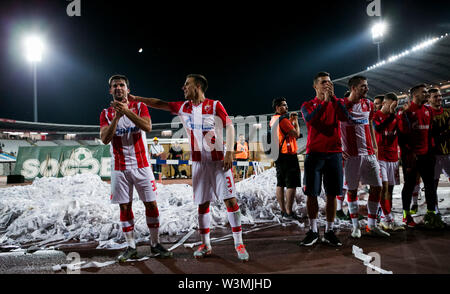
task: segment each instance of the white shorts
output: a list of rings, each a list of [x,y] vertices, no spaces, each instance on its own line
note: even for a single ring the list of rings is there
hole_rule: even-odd
[[[345,177],[347,184],[348,190],[358,190],[360,180],[363,185],[367,185],[381,187],[382,183],[380,168],[376,155],[361,155],[347,158],[344,163],[344,171]]]
[[[442,172],[443,172],[446,177],[449,178],[450,178],[450,155],[436,155],[435,174],[435,179],[439,179]]]
[[[382,181],[383,182],[388,182],[388,185],[392,186],[395,185],[399,185],[400,183],[399,170],[399,163],[398,161],[394,162],[389,162],[380,160],[379,163],[381,171]]]
[[[192,178],[194,199],[194,203],[198,205],[208,202],[217,200],[221,200],[221,201],[235,197],[236,191],[232,170],[230,169],[226,171],[223,170],[223,161],[199,161],[201,162],[194,161],[192,164]]]
[[[142,168],[132,169],[120,171],[112,170],[111,173],[111,203],[116,204],[123,204],[132,202],[133,198],[133,187],[135,187],[141,200],[144,202],[151,202],[156,201],[157,192],[155,179],[152,171],[150,167],[146,167]]]

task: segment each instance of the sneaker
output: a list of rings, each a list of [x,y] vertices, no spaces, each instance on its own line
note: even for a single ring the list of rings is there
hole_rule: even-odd
[[[403,217],[403,223],[409,228],[415,228],[417,225],[411,215],[406,215],[406,217]]]
[[[411,206],[410,213],[412,215],[413,215],[417,214],[418,210],[418,204],[414,204]]]
[[[154,247],[151,247],[151,253],[152,253],[156,255],[156,253],[159,257],[164,258],[169,258],[173,256],[173,252],[169,251],[165,248],[159,243]]]
[[[424,223],[427,228],[434,229],[442,229],[446,226],[445,225],[442,220],[440,215],[438,215],[433,212],[427,212],[427,213],[424,218]]]
[[[390,235],[390,234],[375,226],[372,228],[368,228],[370,227],[366,226],[366,233],[368,233],[368,235],[372,236],[385,237],[389,237]]]
[[[390,220],[392,221],[381,221],[379,225],[385,231],[401,231],[405,230],[404,226],[403,226],[396,224],[394,220]]]
[[[348,214],[347,216],[341,208],[341,210],[337,210],[336,213],[336,217],[341,220],[347,221],[351,220]]]
[[[202,258],[211,255],[212,251],[211,247],[208,248],[205,244],[202,244],[194,253],[194,257],[197,258]]]
[[[336,236],[333,230],[329,230],[331,231],[325,232],[323,239],[322,237],[322,242],[327,243],[334,246],[342,246],[342,244],[338,238]]]
[[[361,231],[359,227],[354,227],[352,231],[351,236],[353,238],[360,238],[361,236]]]
[[[237,251],[238,258],[239,260],[244,261],[248,261],[249,259],[249,255],[245,248],[246,247],[242,244],[239,244],[239,245],[235,247],[236,253]]]
[[[379,225],[383,230],[388,231],[390,230],[390,224],[391,222],[384,220],[382,221],[380,221]]]
[[[300,221],[300,218],[293,212],[290,213],[292,214],[287,214],[286,212],[284,217],[286,220],[290,220],[292,221],[297,220],[295,221]]]
[[[317,242],[319,236],[318,232],[314,232],[311,230],[307,232],[306,236],[300,243],[301,246],[310,246]]]
[[[117,257],[117,260],[119,263],[127,261],[129,259],[137,259],[137,248],[127,247],[127,249]]]
[[[288,214],[287,213],[282,211],[281,213],[281,217],[283,220],[287,220]]]

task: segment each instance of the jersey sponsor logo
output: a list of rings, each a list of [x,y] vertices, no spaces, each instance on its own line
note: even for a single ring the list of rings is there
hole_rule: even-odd
[[[369,124],[369,120],[367,118],[357,119],[353,119],[353,117],[350,121],[354,124]]]
[[[397,135],[397,131],[395,130],[393,131],[385,131],[384,134],[386,136],[395,136]]]
[[[429,125],[417,125],[413,128],[418,129],[425,130],[429,129]]]
[[[116,135],[119,136],[129,133],[132,133],[140,131],[140,130],[136,125],[135,127],[123,128],[117,129],[116,131]]]

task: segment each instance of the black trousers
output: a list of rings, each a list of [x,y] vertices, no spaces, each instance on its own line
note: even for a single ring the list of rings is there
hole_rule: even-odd
[[[177,165],[172,165],[172,166],[174,170],[174,177],[179,177],[180,175],[179,166]]]
[[[402,156],[402,163],[404,179],[404,186],[402,190],[402,200],[403,210],[409,211],[411,203],[413,190],[416,184],[416,176],[418,172],[424,184],[425,190],[425,197],[427,205],[427,209],[431,211],[435,211],[436,200],[437,198],[434,180],[434,173],[435,159],[434,155],[430,154],[425,155],[418,155],[416,160],[413,162],[409,162],[406,160],[406,156]]]

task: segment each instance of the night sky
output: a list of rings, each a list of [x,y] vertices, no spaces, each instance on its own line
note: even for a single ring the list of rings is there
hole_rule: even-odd
[[[38,32],[46,38],[46,51],[38,68],[38,105],[40,122],[98,125],[100,112],[110,104],[107,81],[112,74],[119,73],[129,76],[131,92],[139,96],[160,98],[171,101],[184,100],[181,88],[188,73],[201,73],[209,80],[208,98],[221,100],[230,116],[272,113],[271,102],[273,98],[283,96],[287,98],[291,110],[298,110],[303,102],[314,97],[312,78],[319,71],[329,71],[333,79],[356,73],[377,62],[377,50],[371,39],[370,28],[377,18],[366,15],[367,0],[313,1],[308,5],[303,1],[235,1],[183,2],[169,1],[156,5],[156,1],[107,1],[81,0],[81,16],[70,17],[65,13],[69,2],[64,0],[42,1],[14,1],[1,1],[0,18],[0,74],[2,81],[0,92],[0,118],[33,121],[33,95],[32,68],[23,55],[22,39],[30,32]],[[381,0],[383,18],[390,26],[381,48],[383,60],[428,38],[450,32],[450,1],[407,1]],[[173,116],[165,112],[150,109],[153,123],[169,122]],[[345,89],[337,88],[336,93],[341,97]]]

